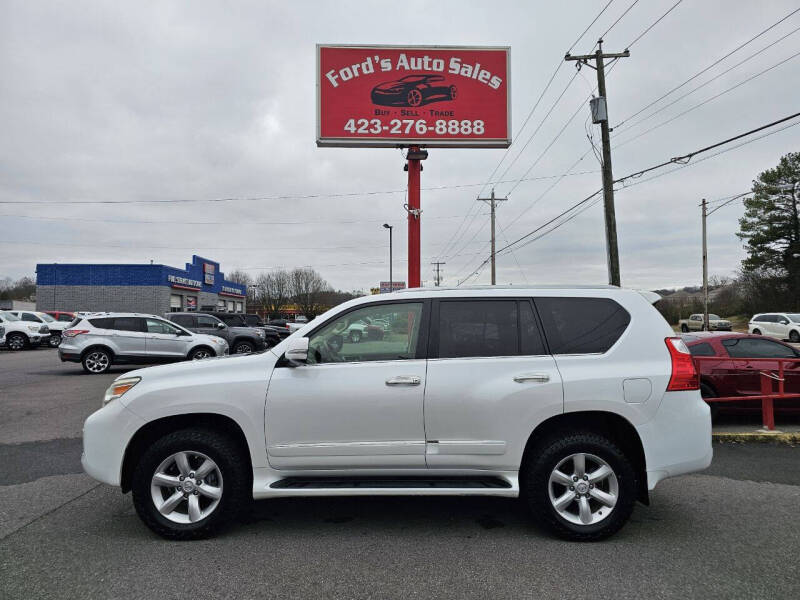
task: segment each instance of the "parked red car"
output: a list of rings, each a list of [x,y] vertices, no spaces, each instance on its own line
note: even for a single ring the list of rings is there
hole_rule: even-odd
[[[72,312],[60,311],[43,311],[48,314],[58,321],[63,322],[70,322],[74,320],[76,315]]]
[[[713,357],[719,360],[695,360],[695,366],[701,377],[701,393],[704,398],[761,395],[761,371],[768,371],[777,374],[779,367],[778,361],[751,359],[798,359],[784,363],[784,393],[800,393],[800,352],[789,344],[763,336],[728,332],[700,332],[681,336],[694,357]],[[715,412],[761,412],[761,400],[749,400],[738,402],[710,403]],[[800,412],[800,398],[774,401],[775,413],[788,412]]]

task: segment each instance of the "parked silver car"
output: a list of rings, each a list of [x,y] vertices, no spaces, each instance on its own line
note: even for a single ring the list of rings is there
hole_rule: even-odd
[[[96,374],[106,372],[113,363],[132,363],[165,362],[183,360],[194,360],[228,354],[228,343],[218,336],[193,333],[158,316],[133,313],[103,313],[84,317],[77,317],[63,333],[63,340],[58,349],[61,361],[80,362],[86,372]]]

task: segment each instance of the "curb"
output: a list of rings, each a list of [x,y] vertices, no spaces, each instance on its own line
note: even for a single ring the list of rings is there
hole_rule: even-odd
[[[751,433],[743,432],[720,432],[718,433],[712,433],[712,441],[722,443],[766,443],[792,445],[800,445],[800,433],[790,433],[776,432],[772,433],[762,432],[755,432]]]

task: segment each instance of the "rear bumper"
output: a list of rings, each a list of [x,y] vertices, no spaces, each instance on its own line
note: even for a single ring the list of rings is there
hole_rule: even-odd
[[[709,466],[713,457],[710,409],[698,391],[665,392],[656,416],[646,423],[637,427],[644,449],[646,462],[648,490],[654,489],[658,482],[666,478],[703,470]]]
[[[58,350],[59,357],[62,362],[81,362],[81,357],[79,353],[70,352],[64,351],[60,346]]]

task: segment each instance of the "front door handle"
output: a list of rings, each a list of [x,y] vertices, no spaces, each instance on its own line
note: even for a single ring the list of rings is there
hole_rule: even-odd
[[[514,381],[519,383],[532,382],[545,383],[549,381],[550,379],[549,375],[544,373],[534,373],[530,374],[524,374],[518,375],[514,377]]]
[[[386,380],[386,385],[392,386],[405,385],[409,385],[413,386],[420,385],[422,379],[418,376],[396,376]]]

